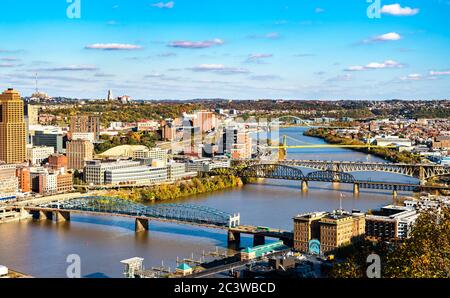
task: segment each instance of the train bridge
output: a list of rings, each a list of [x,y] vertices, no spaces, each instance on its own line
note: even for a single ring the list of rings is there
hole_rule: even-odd
[[[272,162],[262,162],[256,159],[243,159],[234,161],[234,164],[239,167],[247,167],[255,165],[261,165],[268,164],[272,165],[276,164],[285,166],[305,168],[321,171],[330,171],[350,173],[351,172],[381,172],[392,173],[417,178],[424,184],[428,180],[434,177],[450,175],[450,166],[430,164],[417,164],[395,163],[369,162],[334,161],[312,160],[284,160]]]
[[[395,197],[398,191],[411,191],[434,190],[450,190],[450,187],[440,186],[429,186],[421,184],[401,183],[378,181],[357,180],[353,175],[345,171],[338,171],[343,168],[337,166],[330,167],[326,163],[310,164],[313,167],[319,168],[319,170],[305,174],[300,170],[301,165],[295,163],[287,165],[282,163],[268,164],[255,164],[246,166],[239,169],[233,168],[217,168],[208,173],[212,175],[231,174],[239,176],[243,178],[253,178],[276,179],[301,181],[301,187],[305,192],[308,188],[308,182],[310,181],[353,184],[354,193],[359,193],[360,188],[388,190],[392,190]],[[386,164],[386,168],[383,170],[390,171],[393,169],[390,164]],[[344,168],[350,172],[351,168]],[[337,163],[332,163],[332,165],[337,165]],[[362,167],[358,163],[357,167]],[[359,170],[362,168],[356,168]]]

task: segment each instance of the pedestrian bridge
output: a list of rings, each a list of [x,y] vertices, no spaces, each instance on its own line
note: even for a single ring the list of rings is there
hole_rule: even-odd
[[[203,226],[215,228],[226,229],[239,226],[240,222],[240,214],[231,214],[212,208],[204,206],[189,204],[160,204],[149,206],[114,197],[92,196],[81,197],[29,206],[24,206],[23,208],[41,219],[47,218],[51,218],[55,215],[57,221],[70,220],[70,213],[129,217],[136,219],[136,230],[148,230],[148,221],[152,220],[157,221],[170,222]]]

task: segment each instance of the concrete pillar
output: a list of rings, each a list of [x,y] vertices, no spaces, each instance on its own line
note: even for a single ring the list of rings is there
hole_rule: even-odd
[[[229,230],[228,233],[228,246],[239,245],[240,243],[240,233]]]
[[[50,211],[44,211],[40,210],[35,213],[35,218],[39,220],[52,220],[53,216],[53,213]]]
[[[285,245],[291,247],[293,247],[294,246],[293,239],[289,238],[280,238],[280,240],[282,240],[284,244]]]
[[[264,245],[265,243],[265,237],[261,235],[254,235],[253,243],[253,247],[254,246]]]
[[[304,192],[308,191],[308,182],[306,180],[302,180],[301,185],[301,190]]]
[[[135,232],[139,232],[148,231],[149,227],[149,221],[148,219],[136,218],[135,223]]]
[[[397,189],[394,189],[393,192],[393,198],[397,198],[398,194],[398,193]]]
[[[70,212],[66,211],[55,211],[54,214],[55,221],[58,222],[70,221]]]
[[[425,170],[423,166],[420,166],[419,169],[419,175],[420,185],[425,185],[426,181],[425,176]]]
[[[21,209],[20,207],[20,219],[29,218],[30,216],[30,212],[29,212],[22,207]]]
[[[359,194],[360,190],[359,189],[359,185],[358,183],[354,183],[353,188],[353,193],[355,194]]]

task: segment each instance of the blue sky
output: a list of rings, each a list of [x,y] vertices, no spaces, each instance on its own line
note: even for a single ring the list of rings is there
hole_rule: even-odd
[[[70,4],[63,0],[39,0],[31,1],[1,0],[2,16],[0,20],[0,88],[14,87],[26,96],[34,91],[34,74],[38,73],[40,90],[55,96],[65,96],[87,98],[104,98],[109,88],[115,96],[127,94],[134,98],[155,99],[226,98],[233,99],[281,98],[292,99],[445,99],[450,97],[450,0],[380,0],[380,18],[369,18],[367,14],[368,3],[364,0],[172,0],[80,0],[80,18],[68,18],[66,11]]]

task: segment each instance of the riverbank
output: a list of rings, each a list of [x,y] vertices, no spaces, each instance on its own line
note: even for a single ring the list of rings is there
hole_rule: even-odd
[[[379,157],[383,158],[392,162],[401,163],[420,163],[420,157],[414,155],[409,152],[405,151],[401,152],[396,151],[386,148],[349,148],[349,149],[372,154]],[[304,132],[304,136],[315,137],[320,138],[331,144],[344,145],[365,145],[361,140],[350,139],[331,134],[330,129],[326,128],[313,128]]]
[[[190,180],[177,182],[173,184],[169,184],[152,186],[136,189],[125,189],[106,191],[107,196],[114,196],[130,200],[141,203],[148,203],[159,202],[178,199],[195,195],[209,193],[230,188],[239,187],[243,185],[243,181],[239,177],[232,175],[221,175],[212,177],[194,178]]]

